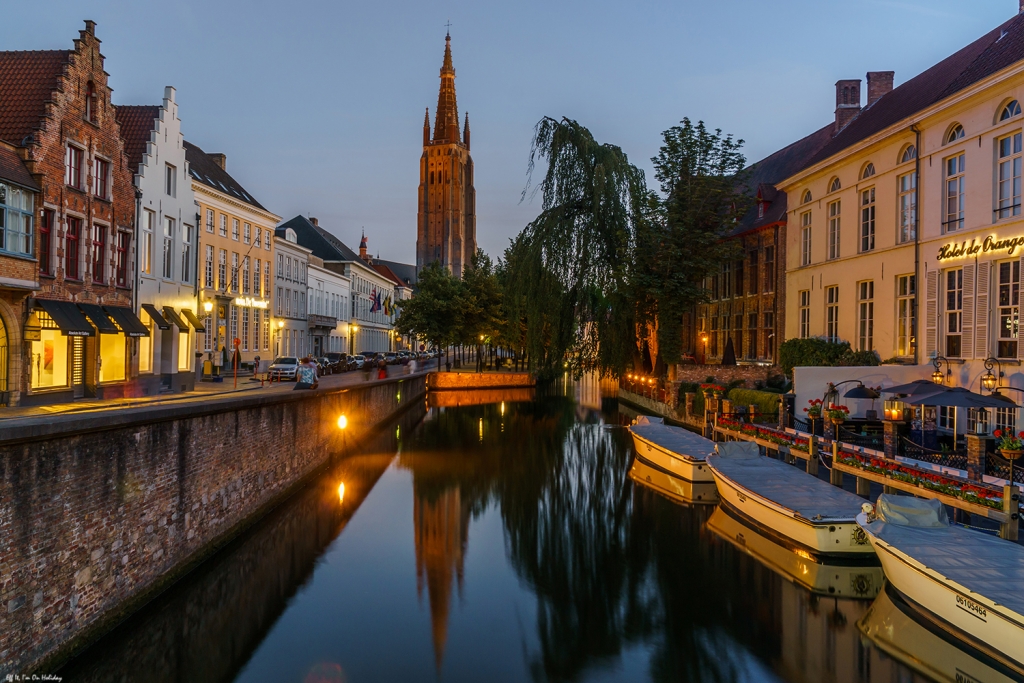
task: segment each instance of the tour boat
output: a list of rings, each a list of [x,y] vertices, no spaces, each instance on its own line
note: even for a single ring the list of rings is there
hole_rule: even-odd
[[[717,453],[708,457],[707,462],[716,482],[720,499],[735,512],[784,545],[808,552],[819,558],[843,558],[845,562],[871,560],[873,551],[856,519],[864,499],[778,460],[760,456],[758,446],[752,442],[717,443]]]
[[[1016,670],[1024,669],[1024,568],[1024,547],[981,532],[949,525],[940,501],[881,495],[879,499],[874,512],[868,504],[857,519],[878,555],[887,579],[895,590],[935,624],[952,632],[986,655]]]
[[[720,506],[712,514],[706,523],[709,530],[741,551],[753,557],[779,575],[815,594],[841,598],[872,599],[879,593],[883,584],[883,574],[880,566],[859,564],[825,564],[817,561],[814,556],[802,549],[786,547],[747,524]]]
[[[713,481],[692,482],[673,475],[660,468],[648,464],[639,458],[634,458],[629,474],[632,479],[642,485],[652,489],[678,503],[686,505],[713,504],[718,502],[717,488]]]
[[[897,595],[891,595],[892,585],[880,593],[864,616],[857,623],[857,628],[872,644],[891,658],[930,680],[946,683],[959,683],[973,681],[989,683],[1008,683],[1024,679],[1024,670],[1008,667],[936,627],[933,623],[921,620],[918,614]]]
[[[714,483],[705,461],[706,457],[714,452],[715,444],[710,440],[683,428],[666,425],[662,418],[640,416],[628,427],[633,439],[637,459],[643,463],[672,477],[694,483],[701,482]]]

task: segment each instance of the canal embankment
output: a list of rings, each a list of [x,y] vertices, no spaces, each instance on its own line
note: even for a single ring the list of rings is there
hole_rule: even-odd
[[[428,389],[434,390],[502,389],[517,388],[527,388],[536,386],[536,378],[532,373],[520,372],[439,372],[428,375]]]
[[[389,424],[410,405],[422,405],[428,376],[421,374],[348,387],[254,395],[230,395],[211,400],[58,416],[37,415],[0,424],[0,675],[48,669],[109,629],[219,549],[379,427]]]

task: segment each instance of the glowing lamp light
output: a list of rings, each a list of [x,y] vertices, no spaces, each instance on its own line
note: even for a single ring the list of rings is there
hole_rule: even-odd
[[[209,301],[205,301],[203,305],[205,313],[209,313],[212,311],[213,307],[213,303]]]
[[[283,320],[279,320],[277,324],[279,328],[283,328],[284,324],[284,322]]]
[[[339,502],[344,502],[345,488],[345,484],[343,483],[339,483],[338,490]]]
[[[347,428],[347,417],[344,415],[340,415],[337,421],[337,425],[339,429],[344,430]]]
[[[981,383],[984,389],[991,392],[996,388],[998,381],[995,375],[989,370],[981,379]]]
[[[903,420],[905,406],[903,402],[898,400],[886,400],[884,403],[884,420],[901,421]]]
[[[500,412],[502,416],[505,414],[505,403],[503,402],[501,402],[500,408]]]
[[[944,376],[941,371],[937,369],[937,370],[932,373],[932,381],[937,384],[943,384],[944,380]]]

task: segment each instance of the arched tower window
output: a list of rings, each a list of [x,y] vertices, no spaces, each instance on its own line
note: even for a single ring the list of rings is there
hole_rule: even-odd
[[[900,158],[900,163],[904,163],[912,160],[917,157],[917,151],[915,146],[911,144],[906,147],[903,151]]]
[[[87,81],[85,97],[85,111],[86,119],[93,122],[97,122],[97,114],[96,91],[93,81]]]
[[[1017,100],[1012,100],[1003,107],[998,120],[1003,121],[1021,114],[1021,108]]]
[[[831,193],[837,191],[841,188],[841,184],[839,179],[836,177],[830,182],[828,191]]]
[[[947,144],[951,143],[963,138],[965,134],[963,127],[957,123],[952,126],[946,135],[945,142]]]
[[[875,174],[875,169],[872,163],[868,162],[865,166],[862,172],[861,177],[863,179],[869,178]]]

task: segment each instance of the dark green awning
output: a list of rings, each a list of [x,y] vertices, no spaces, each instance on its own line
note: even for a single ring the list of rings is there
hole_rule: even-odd
[[[189,309],[182,308],[181,312],[188,321],[190,322],[197,332],[204,332],[206,331],[205,327],[193,312]]]
[[[114,306],[105,306],[104,309],[117,324],[125,335],[129,337],[149,337],[149,330],[134,313],[132,310],[126,307]]]
[[[180,331],[188,331],[188,324],[183,321],[174,310],[171,306],[163,306],[163,314],[166,320],[172,323],[178,327]]]
[[[64,336],[95,336],[93,327],[83,313],[73,302],[44,299],[35,299],[35,305],[49,315]]]
[[[117,327],[111,320],[101,305],[83,303],[79,303],[78,306],[85,315],[101,334],[117,334],[119,331]]]

